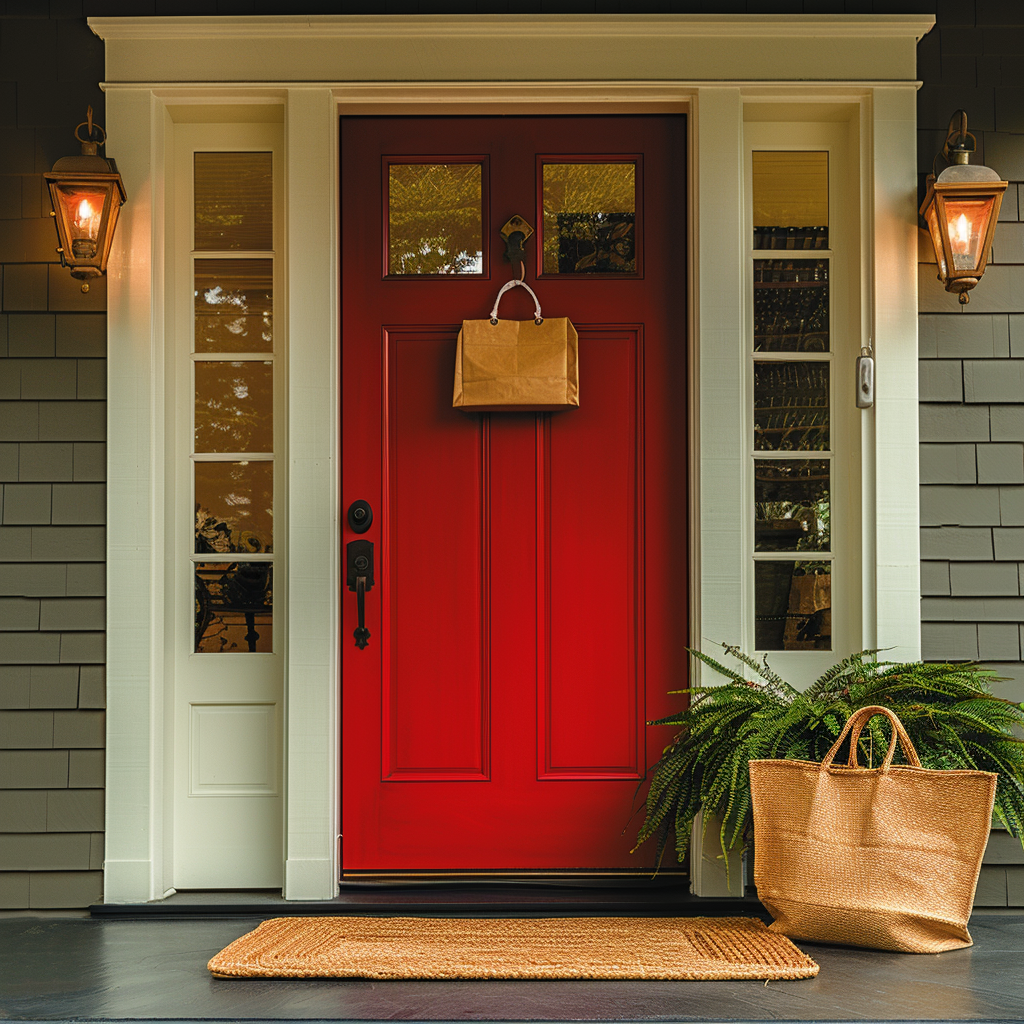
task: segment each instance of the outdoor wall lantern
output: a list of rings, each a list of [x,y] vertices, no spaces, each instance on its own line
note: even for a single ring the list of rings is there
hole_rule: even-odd
[[[985,271],[1003,194],[1008,184],[991,169],[982,165],[968,165],[969,154],[976,151],[976,139],[967,129],[967,115],[962,109],[952,115],[941,155],[949,165],[937,178],[934,172],[927,177],[927,191],[920,212],[928,227],[938,266],[938,278],[948,292],[956,292],[961,306],[969,301],[969,291],[975,287]]]
[[[75,136],[81,144],[81,154],[58,159],[51,171],[44,174],[48,187],[59,240],[58,252],[62,266],[70,268],[72,276],[83,281],[82,292],[89,291],[89,278],[102,276],[105,272],[120,207],[126,200],[126,192],[114,162],[97,155],[97,148],[106,142],[106,133],[102,127],[92,121],[92,107],[88,107],[87,120],[76,127]],[[81,127],[88,127],[85,138],[80,133]]]

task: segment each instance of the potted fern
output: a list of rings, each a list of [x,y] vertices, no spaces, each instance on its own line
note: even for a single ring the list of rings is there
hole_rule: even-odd
[[[656,840],[656,864],[660,866],[670,839],[681,862],[688,848],[695,814],[703,808],[706,816],[721,819],[720,838],[722,851],[740,850],[754,834],[748,764],[751,759],[782,758],[822,761],[851,713],[862,706],[883,705],[893,710],[904,723],[924,767],[943,769],[971,768],[999,773],[993,814],[1015,838],[1024,838],[1024,706],[994,696],[988,688],[996,673],[973,664],[893,663],[876,660],[876,651],[863,651],[838,662],[802,693],[769,667],[732,646],[723,645],[725,651],[753,673],[753,679],[692,648],[691,655],[727,680],[722,685],[694,687],[676,692],[691,696],[687,709],[649,724],[678,726],[680,731],[651,770],[645,817],[634,850],[650,838]],[[860,740],[862,764],[879,763],[873,748],[887,749],[888,739],[882,719],[873,719]]]

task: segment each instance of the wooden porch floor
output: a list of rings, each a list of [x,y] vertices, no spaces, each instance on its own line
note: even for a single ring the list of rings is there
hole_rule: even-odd
[[[764,982],[374,982],[358,980],[215,981],[204,965],[218,950],[268,917],[295,910],[293,905],[259,904],[260,914],[250,914],[255,894],[241,894],[228,903],[190,899],[197,910],[173,917],[155,913],[81,918],[0,915],[0,1019],[47,1021],[240,1021],[346,1020],[351,1021],[698,1021],[702,1022],[807,1021],[1024,1021],[1024,912],[978,910],[970,923],[974,947],[938,955],[913,956],[799,943],[822,967],[818,978],[803,981]],[[558,916],[579,911],[565,908],[519,912]],[[483,911],[462,907],[458,913],[475,916]],[[187,893],[172,898],[184,909]],[[747,906],[729,912],[755,913]]]

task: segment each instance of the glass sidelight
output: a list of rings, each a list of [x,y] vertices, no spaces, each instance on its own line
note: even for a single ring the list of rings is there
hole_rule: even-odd
[[[272,652],[274,541],[274,393],[275,389],[273,207],[273,178],[270,152],[195,153],[194,161],[193,356],[193,397],[192,468],[194,521],[193,573],[195,654]]]
[[[828,152],[753,152],[752,157],[752,268],[753,298],[752,376],[753,565],[755,645],[758,650],[831,650],[834,538],[832,529],[833,455],[832,390],[833,364],[830,291],[831,251],[829,239]]]

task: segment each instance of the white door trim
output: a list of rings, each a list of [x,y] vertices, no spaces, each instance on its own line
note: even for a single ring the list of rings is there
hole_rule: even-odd
[[[715,428],[736,402],[743,273],[741,226],[743,100],[755,97],[807,117],[807,112],[860,121],[865,331],[875,328],[879,403],[864,419],[864,552],[878,554],[865,568],[863,640],[894,647],[896,658],[919,655],[917,526],[915,119],[914,44],[933,24],[933,18],[841,18],[845,34],[837,38],[835,18],[616,19],[617,61],[605,61],[598,45],[564,72],[575,80],[552,82],[549,45],[586,33],[601,41],[594,19],[463,19],[383,19],[376,33],[347,31],[368,19],[306,19],[267,56],[269,19],[91,19],[92,29],[108,40],[108,152],[117,159],[129,190],[109,274],[108,322],[110,351],[108,523],[108,643],[107,846],[105,900],[118,904],[160,898],[169,890],[167,783],[162,726],[167,694],[163,676],[167,567],[164,563],[165,226],[173,200],[166,153],[174,120],[222,122],[284,119],[289,337],[289,631],[286,669],[285,894],[290,900],[334,897],[338,872],[338,605],[339,598],[337,117],[343,112],[608,111],[689,109],[692,387],[694,638],[702,643],[742,635],[742,601],[728,582],[738,546],[722,528],[742,518],[741,503],[717,494],[727,520],[709,521],[701,499],[742,466],[743,453]],[[407,72],[392,44],[396,31],[422,57],[491,81],[395,81]],[[818,82],[772,80],[780,67],[798,79],[815,34],[844,54]],[[677,79],[684,55],[720,54],[703,81]],[[761,69],[765,33],[793,57]],[[654,22],[672,37],[652,65],[648,52]],[[602,73],[652,75],[662,61],[665,80],[602,81]],[[490,54],[485,74],[471,74],[480,51]],[[531,46],[510,50],[508,39],[525,37]],[[208,48],[203,41],[215,23],[219,33]],[[621,40],[636,36],[645,46],[623,47]],[[332,72],[310,83],[311,72]]]

